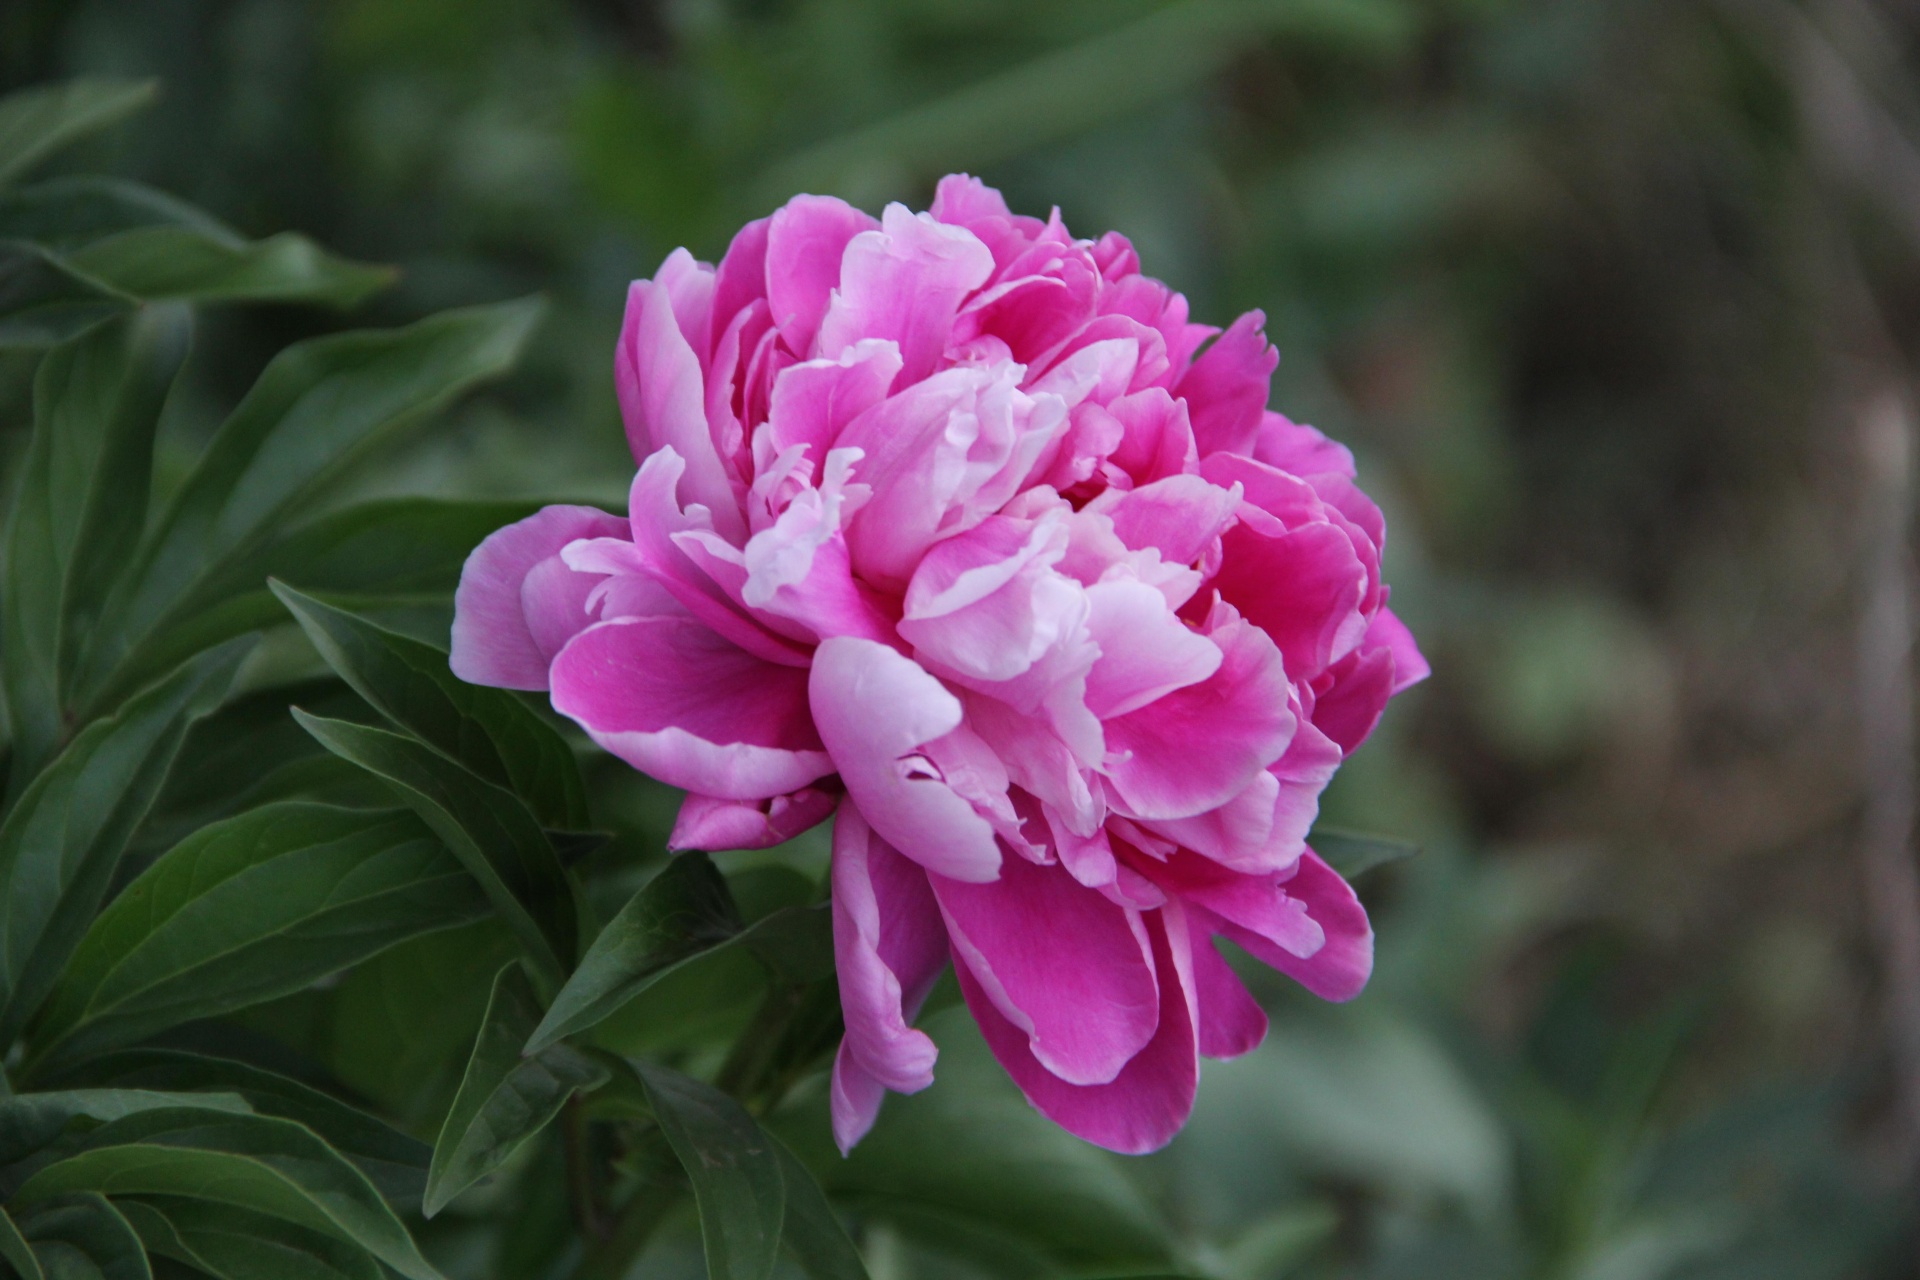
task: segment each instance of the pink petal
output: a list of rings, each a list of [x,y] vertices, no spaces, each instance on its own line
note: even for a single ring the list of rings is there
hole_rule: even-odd
[[[1113,450],[1109,460],[1129,474],[1138,487],[1173,475],[1195,472],[1199,462],[1186,402],[1172,399],[1163,388],[1151,387],[1110,402],[1107,409],[1125,425],[1125,435],[1121,444]]]
[[[671,850],[702,850],[711,851],[761,849],[784,843],[819,824],[831,815],[838,801],[837,794],[809,787],[789,794],[758,800],[732,800],[689,793],[683,802],[666,846]]]
[[[998,875],[1002,857],[991,826],[970,803],[943,780],[921,749],[959,727],[963,715],[959,701],[917,663],[886,646],[866,639],[844,636],[825,639],[816,650],[808,688],[814,721],[852,800],[867,823],[896,849],[928,869],[964,881],[990,881]]]
[[[1252,456],[1261,462],[1295,475],[1304,477],[1330,473],[1352,479],[1356,473],[1353,456],[1346,447],[1331,440],[1312,426],[1294,423],[1283,415],[1270,410],[1263,415],[1262,424]]]
[[[1215,1059],[1230,1059],[1251,1051],[1262,1043],[1268,1031],[1268,1018],[1227,961],[1220,955],[1210,938],[1194,937],[1192,955],[1197,1002],[1200,1054]]]
[[[1004,1016],[966,965],[955,965],[962,992],[991,1049],[1032,1105],[1064,1128],[1089,1142],[1125,1154],[1144,1154],[1167,1144],[1190,1115],[1198,1079],[1198,1049],[1194,1010],[1196,1003],[1187,920],[1175,903],[1146,917],[1159,984],[1159,1023],[1152,1040],[1109,1083],[1075,1086],[1051,1072],[1032,1054],[1026,1034]]]
[[[552,671],[554,708],[578,722],[604,748],[669,785],[723,799],[758,800],[792,792],[834,771],[808,715],[806,673],[757,659],[691,618],[652,617],[599,623],[582,632],[556,657]]]
[[[1302,855],[1297,873],[1282,886],[1290,899],[1301,902],[1325,936],[1325,944],[1304,958],[1250,929],[1215,916],[1219,932],[1263,962],[1295,979],[1310,991],[1326,1000],[1345,1001],[1359,994],[1370,977],[1373,959],[1373,934],[1364,909],[1350,886],[1310,850]]]
[[[713,318],[710,324],[710,339],[719,335],[738,313],[754,302],[765,300],[767,295],[766,265],[770,219],[762,218],[748,223],[736,233],[716,271],[712,304]]]
[[[1131,549],[1156,548],[1167,562],[1174,564],[1195,564],[1233,522],[1242,499],[1236,490],[1220,487],[1196,475],[1175,475],[1128,491],[1110,490],[1089,507],[1111,517],[1116,535]]]
[[[994,267],[991,252],[970,231],[944,224],[927,215],[915,215],[896,202],[884,209],[880,231],[863,231],[847,243],[837,283],[810,353],[831,358],[862,339],[887,338],[898,343],[904,366],[896,385],[926,378],[943,352],[962,298],[986,282]]]
[[[1131,816],[1150,820],[1189,817],[1225,804],[1284,753],[1297,723],[1287,704],[1290,691],[1280,654],[1264,633],[1222,606],[1207,631],[1224,656],[1220,668],[1204,682],[1179,689],[1136,711],[1105,722],[1108,780]]]
[[[849,1040],[843,1037],[836,1055],[831,1077],[829,1094],[831,1124],[837,1146],[844,1157],[871,1130],[885,1097],[886,1087],[861,1065],[854,1054]]]
[[[703,371],[707,369],[711,347],[714,268],[698,261],[684,248],[677,248],[669,255],[655,275],[654,282],[669,300],[676,325],[683,338],[698,360]]]
[[[1307,904],[1291,895],[1292,882],[1273,874],[1244,874],[1182,849],[1163,862],[1147,865],[1145,870],[1165,891],[1267,941],[1295,958],[1313,957],[1327,941],[1321,926],[1309,914]]]
[[[1191,630],[1170,609],[1164,596],[1150,585],[1119,579],[1084,588],[1089,609],[1087,626],[1101,653],[1088,675],[1085,698],[1088,709],[1102,720],[1131,713],[1175,691],[1205,681],[1222,666],[1222,652],[1214,641]]]
[[[1349,754],[1371,734],[1392,695],[1396,668],[1391,648],[1384,646],[1352,653],[1334,665],[1313,684],[1319,691],[1312,713],[1314,725]]]
[[[544,570],[530,597],[523,594],[530,573],[576,539],[626,536],[625,520],[585,506],[554,505],[492,533],[467,557],[456,593],[450,665],[456,675],[471,683],[527,690],[547,689],[551,652],[540,640],[580,631],[590,620],[584,613],[585,595],[600,577],[574,574],[564,568]],[[577,603],[583,607],[577,617],[572,610]]]
[[[1392,652],[1394,676],[1391,693],[1395,695],[1431,676],[1431,668],[1419,649],[1411,632],[1390,609],[1382,608],[1372,621],[1363,648],[1371,648],[1383,645]]]
[[[767,295],[775,325],[788,351],[803,357],[809,354],[833,289],[839,284],[844,251],[853,237],[878,225],[872,217],[834,197],[799,195],[770,217],[765,254]]]
[[[777,453],[798,445],[806,445],[809,473],[816,476],[844,427],[861,413],[882,401],[902,364],[897,344],[877,340],[854,344],[836,358],[805,361],[785,368],[774,380],[769,414],[770,442]]]
[[[966,533],[936,543],[922,560],[907,588],[899,634],[934,664],[965,681],[998,682],[1020,675],[1085,618],[1086,608],[1081,587],[1051,570],[1066,551],[1067,531],[1061,520],[1028,522],[994,515]]]
[[[747,533],[739,499],[711,435],[705,407],[705,385],[700,363],[679,327],[667,290],[650,281],[637,281],[631,286],[626,319],[617,348],[616,380],[634,459],[642,463],[657,450],[670,448],[686,463],[677,494],[682,503],[706,506],[714,529],[737,544]]]
[[[1020,858],[1006,859],[998,882],[968,885],[933,876],[933,886],[956,959],[1004,1018],[1022,1031],[1032,1057],[1060,1080],[1082,1085],[1109,1083],[1152,1039],[1160,1017],[1160,996],[1151,945],[1139,913],[1119,906],[1078,882],[1060,865],[1041,866]]]
[[[1309,679],[1352,651],[1364,634],[1367,620],[1360,610],[1367,586],[1366,574],[1347,535],[1329,522],[1309,523],[1288,531],[1257,510],[1243,510],[1241,522],[1222,536],[1222,563],[1211,584],[1252,623],[1269,635],[1284,655],[1288,672],[1296,679]]]
[[[948,958],[947,934],[925,872],[873,833],[851,803],[843,803],[835,828],[832,874],[832,897],[836,961],[849,1055],[873,1079],[894,1092],[916,1092],[932,1083],[937,1050],[931,1039],[910,1024]]]
[[[1257,310],[1245,313],[1196,360],[1177,384],[1174,393],[1187,401],[1198,452],[1203,457],[1216,452],[1251,454],[1262,426],[1271,376],[1278,363],[1278,353],[1264,338],[1264,314]]]

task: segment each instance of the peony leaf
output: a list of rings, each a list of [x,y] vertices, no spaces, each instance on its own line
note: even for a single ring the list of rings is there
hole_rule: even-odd
[[[779,1146],[731,1096],[663,1066],[634,1062],[661,1128],[692,1185],[699,1213],[710,1280],[766,1280],[777,1260],[788,1195]]]
[[[676,856],[624,906],[601,931],[531,1037],[526,1049],[530,1053],[603,1021],[640,994],[690,962],[733,947],[750,953],[775,976],[793,983],[812,981],[832,974],[831,917],[826,906],[780,908],[743,930],[727,885],[704,853],[685,853]]]
[[[1315,828],[1309,837],[1308,844],[1330,867],[1350,882],[1377,867],[1416,856],[1421,851],[1418,845],[1386,837],[1319,828]]]
[[[0,1164],[12,1164],[47,1147],[73,1127],[101,1126],[141,1112],[163,1109],[198,1108],[212,1112],[248,1113],[251,1105],[237,1095],[222,1093],[181,1093],[128,1088],[85,1088],[15,1094],[0,1100]]]
[[[785,1182],[786,1202],[783,1229],[784,1243],[807,1275],[817,1280],[870,1280],[859,1253],[811,1172],[778,1138],[772,1138]]]
[[[595,1089],[610,1077],[606,1067],[566,1045],[555,1045],[523,1058],[520,1051],[541,1015],[540,1003],[518,962],[504,966],[495,979],[489,1004],[460,1087],[436,1141],[423,1209],[430,1218],[462,1191],[496,1169],[548,1125],[575,1091]]]
[[[580,829],[588,824],[585,791],[572,752],[560,735],[509,691],[467,684],[450,672],[447,653],[274,582],[271,587],[330,666],[376,709],[393,722],[482,777],[519,795],[546,825]]]
[[[6,903],[7,927],[0,949],[0,1035],[10,1039],[37,1009],[93,919],[129,838],[158,791],[190,722],[219,702],[248,643],[241,640],[210,652],[128,703],[117,715],[89,726],[30,785],[0,827],[0,902]]]
[[[56,151],[113,124],[150,104],[156,96],[158,82],[99,79],[79,79],[57,84],[25,90],[0,99],[0,185],[4,185]]]
[[[114,1196],[157,1195],[185,1197],[261,1213],[363,1248],[409,1280],[443,1280],[417,1249],[401,1223],[362,1174],[307,1129],[289,1121],[261,1116],[220,1116],[195,1107],[147,1111],[108,1123],[90,1134],[78,1148],[34,1172],[15,1194],[15,1203],[30,1204],[88,1190]]]
[[[190,1020],[211,1017],[292,993],[417,934],[466,922],[485,915],[488,903],[470,877],[420,820],[404,810],[366,811],[294,802],[267,806],[203,829],[169,851],[130,884],[94,922],[59,979],[32,1039],[34,1060],[55,1063],[135,1041]]]
[[[33,1252],[17,1226],[3,1208],[0,1208],[0,1260],[13,1268],[17,1280],[46,1280],[45,1274]]]
[[[392,1203],[418,1202],[431,1156],[431,1148],[374,1117],[308,1085],[271,1071],[239,1061],[175,1050],[142,1048],[127,1050],[87,1060],[72,1077],[95,1085],[190,1094],[210,1091],[242,1098],[255,1112],[301,1123],[357,1165]]]
[[[102,1280],[153,1280],[143,1243],[128,1221],[112,1204],[99,1194],[83,1193],[32,1208],[22,1216],[21,1229],[29,1240],[44,1272],[57,1278],[76,1275],[97,1276]]]
[[[13,784],[16,795],[56,750],[66,722],[80,640],[99,624],[103,599],[136,548],[146,519],[154,435],[162,405],[186,354],[191,323],[184,309],[160,306],[109,320],[58,346],[41,361],[34,385],[35,427],[24,463],[20,496],[11,516],[7,549],[4,672],[13,740]]]
[[[72,251],[64,257],[70,267],[124,294],[146,300],[314,302],[349,308],[390,283],[396,274],[391,269],[358,264],[333,256],[302,235],[283,233],[256,241],[189,226],[153,226],[125,230]]]
[[[0,238],[26,241],[63,253],[126,231],[159,226],[187,228],[210,235],[237,238],[236,234],[206,211],[166,193],[137,182],[94,175],[60,176],[25,187],[0,190]]]
[[[232,570],[274,540],[278,532],[380,441],[437,410],[477,384],[502,374],[515,362],[539,316],[537,300],[449,311],[399,330],[341,333],[296,344],[277,355],[223,426],[142,545],[127,590],[113,601],[112,626],[95,635],[81,679],[91,707],[108,704],[175,652],[153,640],[216,605],[233,590]]]
[[[71,339],[95,323],[133,307],[136,301],[77,271],[56,252],[41,245],[15,240],[0,239],[0,349],[42,349]]]
[[[527,806],[510,792],[484,780],[415,739],[368,726],[314,716],[296,709],[293,715],[327,749],[381,778],[434,830],[472,874],[542,974],[557,985],[564,977],[575,952],[578,927],[571,885],[553,847]]]
[[[366,1250],[283,1220],[231,1206],[176,1197],[160,1196],[120,1201],[121,1212],[138,1233],[149,1254],[178,1261],[221,1280],[380,1280],[385,1273]]]

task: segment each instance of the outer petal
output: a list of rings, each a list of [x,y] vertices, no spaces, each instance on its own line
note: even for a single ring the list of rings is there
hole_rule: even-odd
[[[1187,401],[1198,452],[1202,457],[1217,452],[1251,454],[1261,428],[1272,374],[1279,356],[1263,334],[1264,314],[1257,310],[1245,313],[1198,358],[1179,381],[1175,393]]]
[[[730,800],[690,793],[683,802],[667,843],[670,850],[737,850],[766,848],[785,842],[817,825],[832,814],[839,798],[832,792],[809,787],[765,800]]]
[[[1308,957],[1299,956],[1250,929],[1216,916],[1210,917],[1217,930],[1262,961],[1292,977],[1316,995],[1332,1001],[1347,1001],[1360,993],[1371,974],[1373,958],[1373,934],[1364,909],[1350,886],[1310,850],[1303,854],[1296,875],[1283,886],[1290,899],[1303,903],[1308,914],[1324,933],[1325,943]]]
[[[801,194],[770,216],[765,254],[767,294],[775,326],[788,350],[802,358],[810,354],[816,332],[827,309],[831,293],[840,280],[844,250],[855,236],[878,225],[871,216],[834,197]]]
[[[599,577],[559,570],[577,581],[551,580],[541,582],[532,597],[538,614],[531,619],[523,603],[523,589],[531,572],[577,538],[626,537],[627,521],[590,507],[554,505],[489,535],[467,558],[456,594],[450,665],[456,675],[471,683],[535,691],[547,688],[551,650],[535,635],[534,626],[549,640],[560,630],[578,631],[590,621],[582,611],[577,620],[569,614],[576,594],[581,602]]]
[[[1432,672],[1409,629],[1391,610],[1383,607],[1373,620],[1363,647],[1368,648],[1383,645],[1392,652],[1394,659],[1394,677],[1391,692],[1396,696],[1407,688],[1428,678]]]
[[[1208,680],[1175,691],[1131,713],[1105,722],[1108,780],[1131,816],[1150,820],[1189,817],[1227,803],[1283,754],[1295,731],[1296,718],[1288,708],[1289,687],[1280,654],[1264,633],[1222,606],[1208,631],[1223,653],[1223,663]]]
[[[1031,1056],[1059,1079],[1082,1085],[1111,1082],[1153,1037],[1160,1017],[1160,997],[1151,946],[1139,912],[1119,906],[1078,882],[1061,864],[1038,865],[1022,858],[1009,858],[996,883],[968,885],[934,876],[933,888],[950,935],[955,956],[1002,1016],[1024,1033]]]
[[[1198,1079],[1198,1034],[1194,1010],[1198,1002],[1191,966],[1191,947],[1185,914],[1176,902],[1145,917],[1159,983],[1160,1021],[1154,1037],[1108,1084],[1072,1085],[1046,1069],[1032,1053],[1025,1032],[1006,1019],[966,965],[955,965],[961,989],[993,1052],[1033,1106],[1066,1129],[1092,1143],[1124,1154],[1143,1154],[1165,1145],[1177,1133],[1191,1112]]]
[[[899,851],[928,869],[959,880],[985,882],[998,876],[1002,858],[991,824],[941,777],[921,748],[958,728],[963,717],[960,702],[917,663],[883,644],[843,635],[824,640],[816,650],[808,687],[813,719],[852,800],[868,824]]]
[[[1395,666],[1391,649],[1384,646],[1349,654],[1313,683],[1320,690],[1312,714],[1315,725],[1349,754],[1371,734],[1393,692]]]
[[[915,1092],[931,1084],[937,1049],[929,1037],[909,1025],[949,956],[946,933],[925,872],[872,832],[852,803],[843,803],[836,823],[832,875],[836,961],[846,1033],[841,1061],[860,1067],[874,1081],[896,1092]],[[836,1136],[845,1152],[865,1131],[847,1132],[836,1115]]]
[[[582,632],[560,653],[553,665],[553,706],[579,723],[605,749],[668,784],[721,799],[754,800],[788,794],[834,771],[808,716],[806,673],[757,659],[689,617],[652,617],[603,622]]]
[[[1251,455],[1259,461],[1301,477],[1330,473],[1352,479],[1356,473],[1353,456],[1346,447],[1331,440],[1312,426],[1294,423],[1283,415],[1270,410],[1264,414],[1256,445]]]
[[[1198,1012],[1200,1053],[1216,1059],[1234,1058],[1257,1048],[1268,1032],[1268,1018],[1235,972],[1207,938],[1196,936],[1191,943]]]
[[[897,342],[905,365],[899,378],[906,383],[927,377],[944,350],[962,298],[985,283],[994,268],[991,252],[971,231],[939,222],[929,215],[915,215],[896,202],[884,209],[881,230],[861,232],[847,244],[838,283],[817,333],[814,354],[832,358],[862,339],[881,338]]]
[[[1238,488],[1219,487],[1196,475],[1175,475],[1129,491],[1110,490],[1089,507],[1111,516],[1115,532],[1129,549],[1154,548],[1171,564],[1194,564],[1233,522],[1241,501]]]

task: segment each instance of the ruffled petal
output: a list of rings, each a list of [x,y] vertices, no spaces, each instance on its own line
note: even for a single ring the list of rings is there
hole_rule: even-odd
[[[627,536],[627,521],[590,507],[555,504],[489,535],[467,558],[456,593],[450,662],[453,673],[469,683],[539,691],[548,688],[548,670],[557,637],[563,641],[589,624],[583,603],[600,576],[574,573],[556,560],[563,547],[578,539]],[[531,591],[526,588],[536,569],[542,569]]]
[[[666,845],[672,850],[741,850],[767,848],[790,840],[829,818],[840,798],[834,792],[808,787],[789,794],[758,800],[733,800],[689,793],[683,802]]]

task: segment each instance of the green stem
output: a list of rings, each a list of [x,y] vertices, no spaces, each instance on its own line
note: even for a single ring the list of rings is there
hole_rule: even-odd
[[[683,1191],[672,1175],[678,1166],[655,1131],[640,1155],[642,1170],[635,1190],[600,1236],[586,1236],[587,1250],[572,1275],[572,1280],[625,1280],[659,1224],[682,1197]]]

